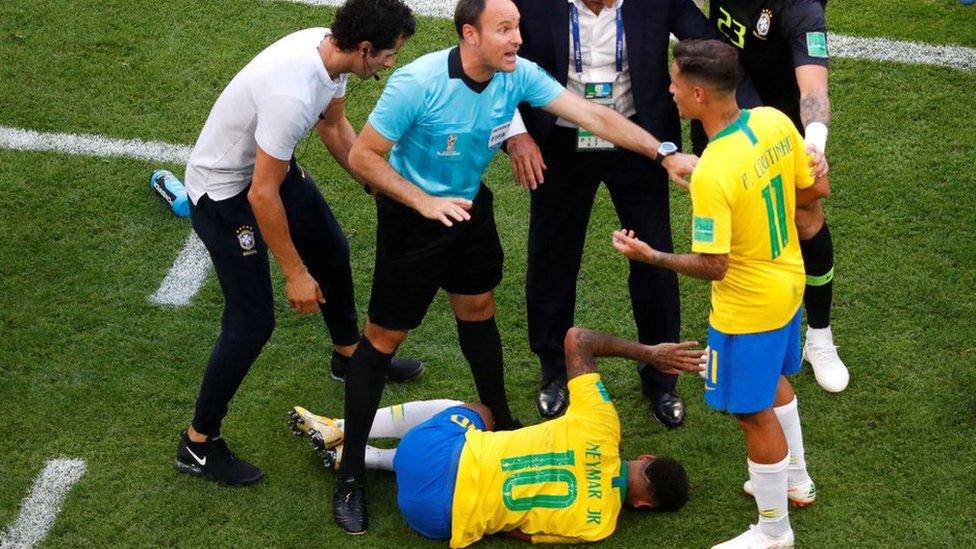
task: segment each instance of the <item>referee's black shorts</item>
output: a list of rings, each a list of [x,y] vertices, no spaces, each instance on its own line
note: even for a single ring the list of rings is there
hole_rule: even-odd
[[[368,313],[371,322],[388,329],[409,330],[419,326],[439,287],[453,294],[476,295],[492,291],[502,279],[503,254],[493,214],[493,194],[483,183],[470,210],[471,220],[456,223],[448,228],[439,221],[427,219],[413,209],[384,196],[377,198],[377,221],[376,258]]]

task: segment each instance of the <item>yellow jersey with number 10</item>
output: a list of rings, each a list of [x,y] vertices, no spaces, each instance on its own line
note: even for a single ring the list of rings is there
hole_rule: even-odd
[[[460,458],[453,501],[451,547],[465,547],[490,534],[518,529],[532,536],[532,542],[589,542],[607,538],[614,530],[626,495],[627,470],[619,455],[620,427],[618,416],[598,373],[590,373],[571,379],[568,384],[570,404],[564,417],[514,431],[496,432],[468,430]]]
[[[756,333],[780,328],[792,319],[801,303],[805,284],[805,273],[795,223],[796,189],[806,188],[814,184],[803,139],[787,116],[773,108],[762,107],[743,111],[737,120],[712,137],[693,173],[691,184],[693,211],[692,251],[696,253],[730,255],[725,279],[712,283],[710,323],[715,329],[728,334]]]

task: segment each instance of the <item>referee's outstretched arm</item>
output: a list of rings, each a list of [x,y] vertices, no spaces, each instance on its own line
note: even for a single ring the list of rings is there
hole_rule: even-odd
[[[616,145],[638,153],[660,162],[667,171],[672,180],[687,188],[688,184],[686,178],[693,170],[698,160],[697,156],[680,153],[672,154],[659,159],[658,152],[661,142],[655,137],[614,110],[585,99],[571,92],[563,91],[556,99],[543,107],[544,110],[573,123]]]

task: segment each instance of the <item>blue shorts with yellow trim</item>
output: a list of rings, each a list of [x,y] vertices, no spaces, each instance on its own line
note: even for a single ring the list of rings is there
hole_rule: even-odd
[[[431,539],[444,540],[451,538],[451,515],[458,465],[468,429],[484,430],[486,426],[483,419],[475,410],[461,406],[454,406],[446,409],[408,431],[399,444],[393,462],[398,488],[397,503],[408,524],[419,533]]]
[[[780,376],[798,373],[801,366],[800,332],[802,315],[802,307],[783,328],[764,332],[744,334],[724,334],[710,325],[708,332],[708,346],[710,350],[706,371],[705,402],[716,410],[739,414],[759,412],[772,406]]]

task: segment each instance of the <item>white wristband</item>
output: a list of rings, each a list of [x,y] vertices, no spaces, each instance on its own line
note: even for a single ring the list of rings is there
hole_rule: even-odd
[[[813,146],[823,153],[825,150],[828,133],[828,129],[826,125],[820,122],[812,122],[805,127],[805,144]]]
[[[505,137],[506,140],[517,135],[527,133],[527,130],[525,126],[519,110],[516,109]]]

